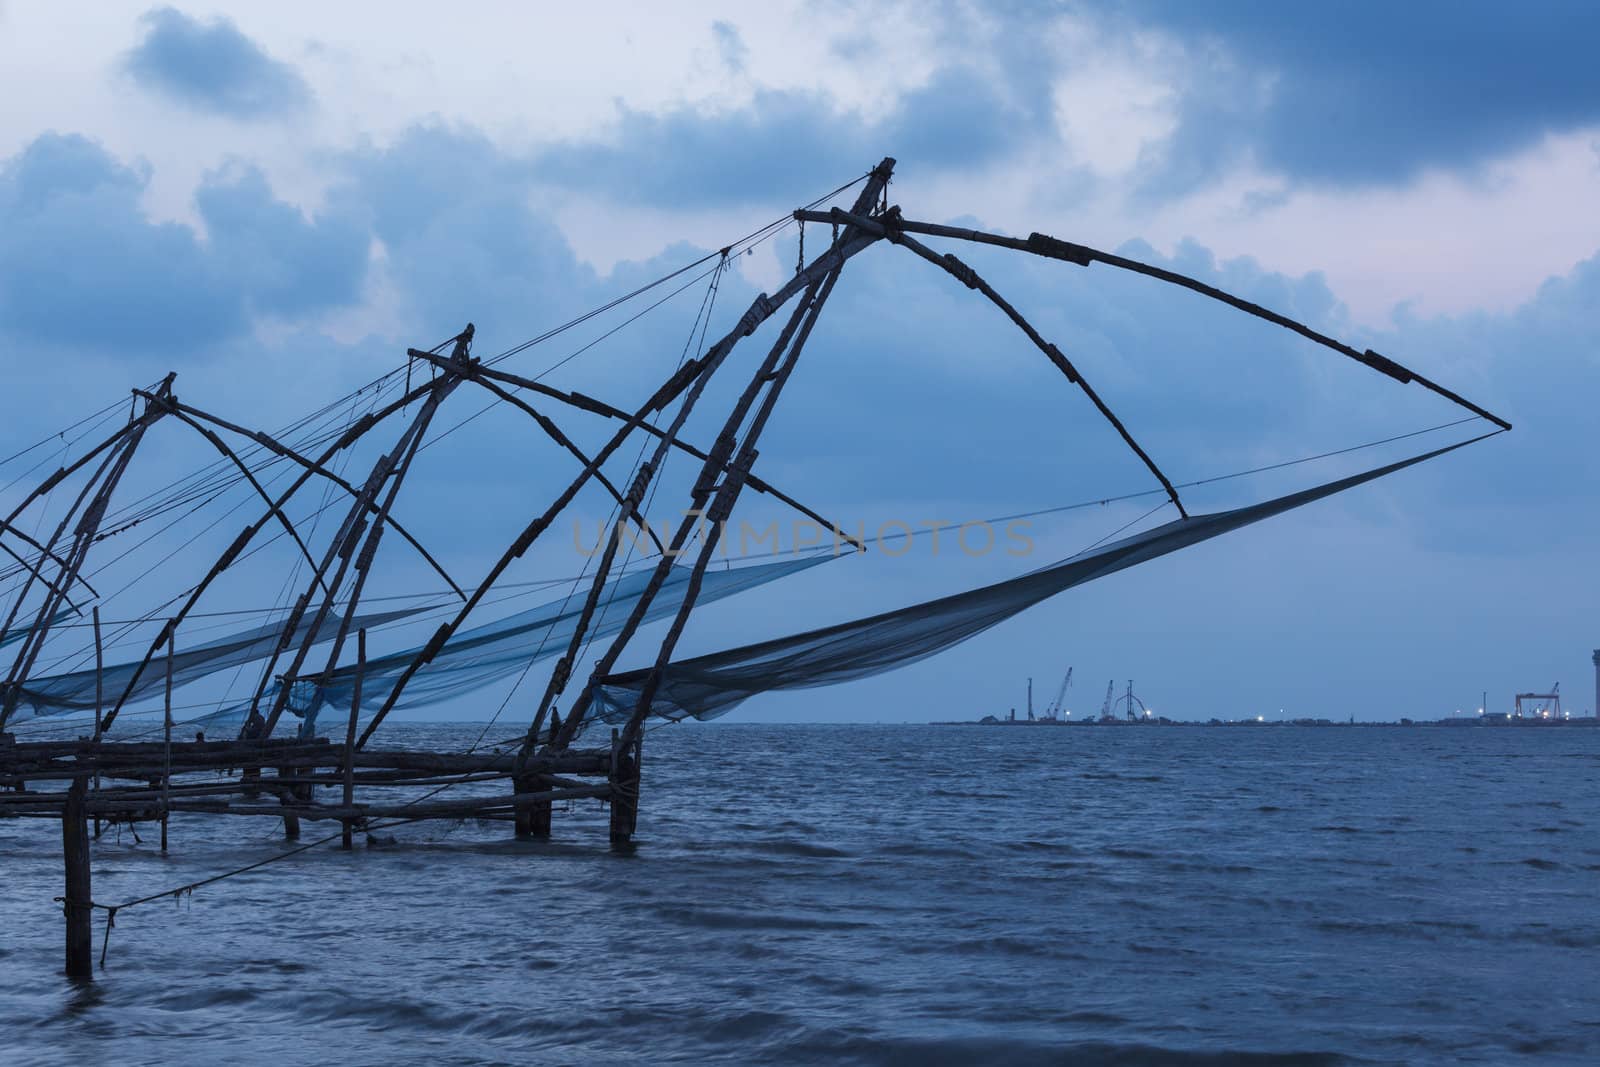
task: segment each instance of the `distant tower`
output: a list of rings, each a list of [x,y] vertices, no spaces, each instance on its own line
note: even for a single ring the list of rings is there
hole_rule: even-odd
[[[1593,654],[1593,662],[1596,668],[1596,689],[1594,711],[1595,717],[1600,718],[1600,650],[1595,650]]]

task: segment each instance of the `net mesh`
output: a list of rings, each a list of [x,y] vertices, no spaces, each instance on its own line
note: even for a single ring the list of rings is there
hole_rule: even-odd
[[[882,673],[920,660],[958,644],[1063,591],[1349,489],[1471,443],[1461,443],[1275,499],[1237,509],[1179,519],[1016,578],[882,614],[668,664],[650,706],[651,716],[672,720],[716,718],[758,693],[825,686]],[[607,677],[597,693],[594,720],[616,723],[632,717],[650,672],[638,670]]]
[[[257,626],[187,649],[180,649],[174,656],[155,656],[141,672],[139,660],[107,666],[99,674],[105,698],[114,702],[127,691],[130,704],[164,689],[169,657],[171,661],[174,688],[183,686],[219,671],[265,658],[283,639],[286,626],[281,622]],[[19,705],[10,722],[19,723],[36,718],[96,708],[97,670],[92,668],[33,678],[20,686]],[[357,615],[353,628],[374,627],[406,619],[428,609],[424,606]],[[340,619],[329,616],[317,630],[316,642],[330,640],[336,635]],[[303,642],[311,632],[312,620],[303,619],[290,638],[291,643]],[[137,682],[128,690],[137,675]]]
[[[584,598],[568,596],[457,634],[410,679],[395,707],[404,711],[439,704],[519,675],[529,664],[564,651],[577,626]],[[830,553],[812,556],[706,572],[697,604],[719,600],[835,559]],[[597,640],[619,632],[651,578],[647,568],[617,577],[606,584],[589,631]],[[384,704],[398,679],[423,649],[421,645],[369,660],[362,678],[362,713],[374,713]],[[320,709],[332,707],[346,715],[353,702],[357,665],[351,664],[336,670],[327,683],[300,697],[288,709],[313,725]],[[644,617],[645,623],[675,614],[682,602],[690,574],[688,567],[673,567]],[[203,725],[242,724],[249,711],[248,701],[188,721]]]

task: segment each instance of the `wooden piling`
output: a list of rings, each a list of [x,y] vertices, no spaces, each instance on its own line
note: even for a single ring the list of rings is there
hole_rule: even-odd
[[[553,804],[548,800],[542,800],[534,803],[531,808],[531,832],[535,837],[546,838],[551,836]],[[533,792],[545,792],[552,788],[552,779],[544,775],[534,775],[528,789]]]
[[[95,604],[92,610],[93,632],[95,651],[95,721],[94,740],[97,745],[103,738],[104,697],[103,676],[104,659],[99,605]],[[97,815],[94,820],[94,836],[97,840],[101,836],[102,828],[101,820]],[[102,786],[98,772],[94,777],[94,788],[97,793]]]
[[[92,905],[89,837],[85,806],[87,776],[74,778],[62,810],[63,851],[65,872],[64,912],[66,921],[65,948],[65,971],[70,978],[87,979],[92,977]]]
[[[642,743],[636,738],[627,746],[620,743],[617,729],[613,729],[610,811],[610,842],[613,848],[631,848],[631,840],[636,828],[640,780],[639,757]]]
[[[530,807],[519,807],[515,810],[514,819],[514,827],[515,837],[519,839],[527,839],[533,836],[534,813]],[[513,794],[528,792],[532,790],[532,776],[516,776],[512,778]]]
[[[298,839],[300,835],[300,820],[298,815],[286,813],[283,818],[285,840],[293,841]],[[294,804],[296,800],[295,791],[297,787],[284,785],[279,790],[280,804],[287,806]],[[293,769],[288,767],[278,767],[277,771],[279,779],[293,776]]]
[[[366,661],[366,628],[358,630],[358,668],[354,679],[352,704],[348,721],[345,748],[343,802],[346,807],[353,806],[354,790],[354,753],[355,735],[362,696],[362,684]],[[343,820],[342,837],[342,848],[347,851],[353,850],[353,820]]]
[[[164,711],[164,770],[162,778],[161,817],[161,851],[166,854],[168,847],[168,834],[172,754],[172,725],[173,661],[175,657],[174,638],[169,627],[166,667]]]
[[[514,820],[516,837],[520,839],[537,838],[549,838],[551,831],[553,806],[549,799],[540,799],[517,807]],[[512,777],[514,795],[541,794],[553,789],[553,781],[548,775],[533,773]]]

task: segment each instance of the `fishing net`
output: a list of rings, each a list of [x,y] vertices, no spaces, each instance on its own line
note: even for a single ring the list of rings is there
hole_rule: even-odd
[[[269,656],[284,638],[285,625],[281,622],[257,626],[174,654],[155,657],[141,670],[138,660],[106,667],[99,672],[92,668],[31,679],[20,687],[19,705],[10,722],[20,723],[34,718],[96,708],[97,673],[104,698],[115,702],[138,674],[138,680],[127,697],[130,703],[163,690],[170,657],[174,687],[185,685],[216,672]],[[428,609],[424,606],[357,615],[351,629],[377,626],[406,619]],[[335,638],[341,620],[329,616],[318,629],[315,640],[319,642]],[[303,618],[290,640],[301,643],[311,634],[312,620]]]
[[[439,704],[520,674],[529,664],[564,651],[581,615],[583,596],[553,601],[459,633],[411,677],[395,707],[409,710]],[[835,559],[831,552],[749,566],[706,572],[697,604],[719,600]],[[647,568],[612,579],[603,589],[590,631],[596,640],[619,632],[650,580],[652,570]],[[320,709],[330,706],[346,714],[353,702],[357,667],[353,664],[337,669],[327,683],[293,695],[288,710],[313,725]],[[423,645],[369,660],[362,678],[362,712],[374,713],[382,706],[397,680],[423,649]],[[674,615],[682,603],[691,569],[674,567],[644,617],[645,623]],[[250,709],[247,701],[189,721],[201,725],[241,724]]]
[[[716,718],[758,693],[825,686],[882,673],[924,659],[968,639],[1050,597],[1076,586],[1344,491],[1471,443],[1467,441],[1279,498],[1233,510],[1179,519],[1016,578],[878,615],[668,664],[651,704],[651,715],[670,720]],[[597,693],[595,719],[608,722],[624,722],[633,714],[650,671],[638,670],[607,677]]]

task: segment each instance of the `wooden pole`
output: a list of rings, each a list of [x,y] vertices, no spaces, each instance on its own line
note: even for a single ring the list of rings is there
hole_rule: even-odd
[[[334,478],[335,482],[348,491],[348,485],[325,470],[325,464],[403,406],[409,400],[421,395],[432,388],[431,384],[397,399],[355,422],[314,460],[307,460],[296,453],[282,452],[307,468],[276,498],[272,509],[245,528],[229,549],[215,561],[204,577],[191,589],[184,603],[174,617],[179,622],[185,619],[213,583],[238,557],[256,535],[273,519],[275,512],[316,474]],[[159,633],[152,640],[151,644],[125,684],[119,697],[105,717],[105,726],[108,730],[122,707],[133,695],[152,659],[165,643],[166,633]],[[253,435],[258,442],[276,452],[282,448],[265,435]],[[192,414],[197,409],[187,408]]]
[[[612,761],[610,807],[610,844],[615,849],[631,848],[632,836],[636,828],[639,798],[640,774],[637,738],[633,743],[625,744],[620,740],[618,729],[612,728]]]
[[[1405,384],[1415,382],[1507,430],[1512,428],[1507,421],[1468,401],[1457,394],[1370,350],[1361,351],[1275,312],[1188,276],[1036,232],[1024,240],[975,230],[901,219],[898,225],[902,230],[1007,248],[1086,267],[1097,262],[1177,285],[1294,332],[1320,345],[1364,364]],[[795,219],[803,221],[831,221],[833,213],[806,210],[795,213]]]
[[[403,689],[419,669],[433,658],[514,560],[521,557],[622,442],[651,412],[661,410],[687,392],[675,420],[662,434],[661,440],[670,446],[675,440],[707,377],[716,371],[740,337],[747,336],[784,304],[819,278],[875,242],[878,237],[866,236],[841,243],[789,281],[772,296],[760,295],[733,330],[709,348],[704,356],[687,361],[592,458],[584,470],[541,515],[533,520],[493,565],[454,618],[444,623],[392,686],[388,696],[358,740],[358,746],[364,745],[398,700]],[[542,709],[529,728],[532,737],[543,718]],[[659,455],[646,464],[657,470],[661,461]],[[541,709],[551,702],[547,699],[540,701]]]
[[[797,273],[780,293],[804,281],[804,296],[733,407],[691,493],[691,506],[685,514],[705,514],[713,528],[726,519],[743,484],[743,475],[753,464],[760,425],[752,425],[740,442],[738,430],[763,389],[770,384],[762,411],[771,408],[844,264],[843,247],[860,236],[849,229],[817,261]],[[590,677],[572,707],[557,746],[569,743],[581,730],[599,684],[638,629],[653,600],[675,565],[674,557],[686,542],[691,524],[680,524],[673,540],[673,555],[660,559],[647,585],[636,598],[632,611],[591,672]],[[617,539],[615,530],[597,570],[589,601],[579,618],[568,653],[557,667],[540,709],[549,704],[565,680],[562,668],[571,666],[598,593],[605,580]],[[867,211],[890,178],[895,161],[888,156],[875,168],[855,204],[855,211]],[[706,537],[701,552],[674,625],[681,628],[692,606],[715,540]],[[642,473],[658,468],[688,413],[687,399]],[[650,695],[660,671],[653,672],[625,737],[630,743],[636,720],[648,713]],[[738,448],[738,456],[721,485],[716,484],[726,461]],[[532,730],[521,751],[525,757],[532,748]],[[749,314],[746,336],[760,324]],[[762,296],[753,312],[770,303]],[[629,496],[636,508],[639,498]],[[715,497],[708,513],[705,505]]]
[[[333,640],[324,676],[332,671],[348,633],[390,510],[436,412],[460,382],[459,368],[466,366],[473,329],[471,323],[457,338],[454,352],[457,371],[438,379],[418,413],[399,438],[393,450],[380,456],[345,520],[339,535],[330,543],[308,589],[296,602],[285,624],[286,633],[296,632],[320,583],[326,592],[313,614],[306,637],[298,645],[283,676],[297,679],[311,650],[318,640],[347,574],[354,565],[357,575]],[[279,689],[266,716],[262,737],[270,737],[286,706],[293,686],[286,684]],[[273,651],[251,704],[252,708],[259,707],[284,648]],[[388,485],[383,501],[369,524],[366,520],[366,509]],[[332,578],[325,577],[332,567]]]
[[[169,628],[166,666],[164,708],[164,771],[162,779],[161,824],[161,852],[166,853],[168,846],[168,833],[172,752],[172,711],[173,663],[175,656],[175,636]]]
[[[545,798],[517,808],[515,812],[515,834],[518,839],[547,838],[551,835],[553,804]],[[525,773],[512,776],[513,795],[539,794],[551,789],[553,784],[551,776],[538,773]]]
[[[362,694],[362,684],[366,661],[366,628],[358,630],[358,668],[354,679],[352,703],[347,728],[344,769],[343,802],[346,807],[353,806],[354,788],[354,742]],[[347,851],[353,850],[353,824],[351,820],[344,820],[342,835],[342,848]]]
[[[96,672],[95,693],[95,723],[94,740],[97,745],[103,739],[103,646],[99,607],[96,603],[92,610],[93,632],[95,648],[95,668]],[[97,815],[94,820],[94,837],[98,840],[102,831],[101,819]],[[94,777],[94,789],[97,793],[101,787],[101,778],[97,771]]]
[[[130,422],[126,437],[81,492],[73,508],[62,521],[45,552],[48,557],[55,542],[65,530],[67,521],[82,503],[90,488],[99,480],[98,488],[76,523],[73,545],[61,570],[60,584],[49,591],[41,604],[38,620],[21,643],[21,649],[8,677],[3,706],[0,710],[0,728],[13,713],[21,692],[20,682],[27,677],[43,648],[49,629],[59,607],[83,566],[114,493],[145,433],[152,424],[166,413],[165,399],[170,397],[174,374],[169,372],[154,395],[149,395],[145,412]],[[0,632],[9,630],[33,580],[31,573]]]
[[[74,779],[62,811],[63,850],[65,871],[65,893],[63,901],[66,924],[65,947],[65,970],[68,977],[76,979],[92,979],[92,905],[89,837],[85,809],[86,778],[81,776]]]
[[[299,839],[301,829],[298,815],[286,813],[283,817],[285,840],[291,841]],[[284,806],[292,806],[297,799],[295,786],[284,785],[278,790],[280,798],[280,804]],[[290,777],[293,769],[281,766],[276,769],[279,779]]]
[[[527,839],[534,836],[535,815],[531,807],[517,807],[514,813],[514,836],[519,839]],[[519,776],[512,777],[513,794],[532,792],[533,776]]]

